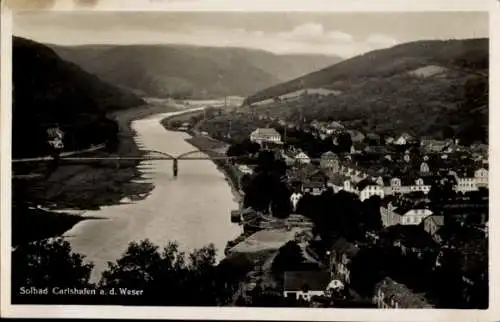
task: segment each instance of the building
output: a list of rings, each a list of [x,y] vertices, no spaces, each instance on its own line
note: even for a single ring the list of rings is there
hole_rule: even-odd
[[[242,218],[241,217],[241,210],[232,210],[231,213],[231,222],[234,223],[240,223]]]
[[[358,246],[348,241],[344,238],[340,236],[334,243],[330,252],[329,257],[331,279],[335,280],[339,280],[346,284],[350,284],[350,271],[349,267],[352,260],[358,253],[360,249]]]
[[[250,134],[250,140],[257,143],[261,145],[268,143],[281,144],[281,135],[275,129],[271,128],[259,128],[255,130]]]
[[[333,188],[334,192],[336,193],[342,190],[344,190],[345,183],[350,180],[349,177],[348,177],[341,174],[335,173],[331,175],[330,176],[327,185]]]
[[[51,128],[47,129],[47,131],[48,143],[55,149],[60,150],[64,148],[63,140],[64,136],[64,132],[58,127],[53,127],[55,128]]]
[[[333,121],[321,129],[326,134],[331,135],[344,131],[344,126],[338,122],[334,121]]]
[[[249,174],[249,175],[253,174],[253,170],[247,165],[243,164],[242,165],[238,165],[238,170],[243,174]]]
[[[290,203],[291,201],[293,211],[296,211],[298,203],[302,197],[302,194],[298,192],[295,192],[291,194],[290,199]]]
[[[422,162],[420,166],[420,172],[422,175],[426,175],[430,173],[430,169],[428,163],[424,162]]]
[[[430,216],[429,216],[423,220],[423,227],[426,232],[432,237],[435,242],[439,244],[442,242],[442,238],[439,233],[439,231],[444,224],[444,216],[440,215],[432,215]]]
[[[396,198],[385,204],[386,203],[382,203],[380,210],[383,227],[387,227],[397,225],[418,225],[426,218],[432,215],[432,211],[428,209],[426,204],[422,202],[416,202],[401,198]]]
[[[474,174],[475,182],[477,187],[483,187],[487,188],[488,186],[488,174],[489,176],[488,170],[486,167],[482,167],[478,169],[474,172]]]
[[[477,185],[476,184],[476,178],[474,177],[462,176],[464,177],[457,176],[456,179],[456,183],[454,187],[455,191],[464,193],[472,191],[477,191],[478,189]]]
[[[308,155],[303,152],[299,152],[295,157],[295,160],[297,164],[308,164],[312,161],[311,160]]]
[[[410,142],[413,138],[407,133],[403,133],[400,137],[395,140],[394,144],[399,145],[405,145],[410,143]]]
[[[345,132],[349,133],[350,136],[353,143],[360,142],[361,142],[365,139],[365,135],[361,132],[357,130],[348,130]]]
[[[419,178],[414,181],[414,182],[410,187],[410,192],[414,192],[419,191],[423,192],[425,194],[429,193],[429,192],[431,188],[431,185],[428,181],[427,184],[423,178]]]
[[[301,189],[303,193],[306,193],[314,195],[319,195],[323,193],[328,187],[327,185],[328,177],[323,173],[320,170],[316,170],[306,175],[302,182]]]
[[[320,271],[284,271],[284,284],[283,295],[285,299],[291,297],[297,300],[303,300],[309,302],[313,296],[321,296],[325,295],[326,290],[331,281],[329,272]]]
[[[340,167],[340,163],[339,159],[337,155],[331,151],[330,151],[323,153],[320,158],[320,167],[323,169],[334,172],[335,173],[339,171]]]
[[[434,153],[443,151],[450,145],[452,141],[450,140],[435,140],[431,138],[422,138],[420,141],[420,146],[427,152],[434,152]]]
[[[369,179],[365,179],[361,181],[356,185],[356,189],[359,193],[359,197],[361,201],[363,201],[372,197],[373,196],[378,196],[381,198],[385,197],[384,196],[384,191],[383,184],[382,182],[382,186],[381,186],[375,182]]]
[[[420,178],[412,176],[403,176],[402,178],[394,177],[387,180],[384,184],[388,183],[385,187],[385,194],[400,195],[406,194],[419,191],[427,194],[430,190],[432,186],[431,184],[433,179],[429,174]]]
[[[390,309],[405,308],[433,308],[433,306],[427,301],[423,295],[414,293],[407,287],[403,284],[398,283],[388,277],[386,277],[375,286],[375,294],[373,298],[373,303],[377,305],[378,308]]]

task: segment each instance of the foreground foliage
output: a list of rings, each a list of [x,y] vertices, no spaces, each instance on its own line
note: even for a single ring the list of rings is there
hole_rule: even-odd
[[[247,261],[238,258],[226,259],[216,264],[216,250],[212,244],[195,250],[187,255],[180,251],[176,242],[169,242],[163,249],[147,240],[131,243],[123,256],[114,263],[109,262],[98,283],[91,283],[90,276],[93,265],[84,261],[84,256],[72,252],[69,243],[61,238],[36,242],[16,248],[12,254],[12,291],[13,303],[24,303],[107,304],[150,305],[177,305],[210,306],[227,304],[231,300],[239,281],[250,265]],[[95,291],[95,295],[60,295],[52,293],[55,286],[60,289],[76,289],[81,290],[85,288]],[[48,289],[48,294],[26,296],[21,289],[31,287],[38,289]]]

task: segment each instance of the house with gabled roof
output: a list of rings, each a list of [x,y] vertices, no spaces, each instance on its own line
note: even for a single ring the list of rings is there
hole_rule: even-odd
[[[426,218],[432,215],[433,213],[429,208],[426,202],[410,200],[406,198],[399,197],[390,201],[387,205],[383,204],[381,206],[380,212],[383,226],[386,227],[397,225],[418,225]]]
[[[458,169],[457,171],[453,171],[453,176],[455,177],[456,183],[454,186],[455,191],[465,193],[471,191],[477,191],[478,189],[477,183],[474,170],[471,168],[467,168],[469,169]]]
[[[475,182],[477,187],[483,187],[487,188],[488,186],[488,179],[489,175],[488,168],[487,166],[482,166],[475,170],[474,173]]]
[[[334,192],[336,193],[344,189],[346,185],[350,185],[350,179],[349,177],[339,173],[334,173],[329,176],[329,177],[327,185],[333,188]]]
[[[334,121],[322,126],[321,131],[326,134],[328,135],[332,135],[343,131],[345,130],[344,126],[338,122]]]
[[[303,165],[308,164],[312,161],[311,160],[308,155],[302,151],[297,154],[296,154],[294,158],[296,163],[299,164]]]
[[[414,139],[411,135],[407,133],[403,133],[395,140],[394,144],[399,145],[404,145],[408,144]]]
[[[301,185],[302,189],[302,193],[306,194],[319,195],[323,193],[328,188],[327,184],[328,178],[320,169],[314,171],[307,174],[302,180]]]
[[[378,196],[382,198],[384,197],[384,190],[383,186],[382,186],[375,181],[367,178],[357,183],[356,188],[359,193],[360,200],[363,201],[368,199],[372,197],[373,196]]]
[[[320,167],[323,169],[328,170],[334,172],[338,172],[340,168],[340,163],[339,158],[335,153],[331,151],[326,151],[328,152],[323,153],[320,158]]]
[[[257,143],[261,145],[267,143],[281,144],[281,137],[280,133],[273,128],[257,128],[257,129],[253,131],[250,135],[250,140]]]

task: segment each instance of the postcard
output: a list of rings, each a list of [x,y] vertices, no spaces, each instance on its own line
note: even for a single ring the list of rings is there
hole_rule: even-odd
[[[494,25],[500,21],[499,3],[492,1],[301,1],[289,2],[195,1],[21,1],[2,3],[1,181],[2,317],[97,317],[345,321],[495,321],[494,233],[494,162],[495,128],[489,125],[496,112],[489,107],[500,99],[490,88],[498,88],[498,41]]]

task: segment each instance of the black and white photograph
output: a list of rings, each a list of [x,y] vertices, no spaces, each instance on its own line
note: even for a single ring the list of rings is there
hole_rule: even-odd
[[[144,307],[198,307],[352,309],[442,309],[486,310],[490,307],[489,196],[490,15],[488,11],[329,12],[273,11],[152,11],[86,10],[82,5],[81,10],[25,10],[12,12],[9,39],[11,55],[11,106],[1,106],[11,111],[9,200],[1,199],[9,207],[9,244],[9,290],[9,305],[68,305]]]

